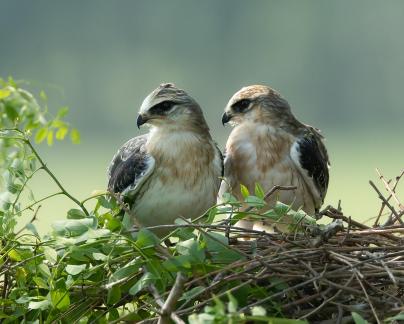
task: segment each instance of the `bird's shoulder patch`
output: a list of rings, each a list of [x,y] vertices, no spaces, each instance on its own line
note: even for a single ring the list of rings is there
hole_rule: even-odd
[[[147,135],[143,135],[131,139],[124,144],[118,151],[113,158],[108,171],[108,190],[114,193],[119,193],[129,197],[129,198],[133,198],[145,181],[154,170],[155,160],[146,150]]]
[[[306,133],[297,138],[293,144],[290,151],[290,156],[304,178],[306,183],[312,192],[313,196],[315,197],[317,208],[320,207],[324,200],[327,191],[329,179],[329,163],[327,151],[322,141],[322,137],[318,132],[311,128],[308,128]]]

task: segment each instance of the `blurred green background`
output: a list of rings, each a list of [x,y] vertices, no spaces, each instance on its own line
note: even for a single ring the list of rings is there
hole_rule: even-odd
[[[66,186],[80,198],[86,197],[95,189],[104,189],[106,185],[106,170],[111,158],[120,145],[129,138],[139,134],[135,124],[137,111],[144,97],[160,83],[170,81],[187,90],[202,106],[213,134],[222,148],[231,129],[221,126],[221,115],[227,101],[233,93],[243,86],[255,83],[268,84],[281,92],[288,100],[297,117],[302,121],[322,129],[332,163],[330,184],[326,204],[336,205],[340,198],[345,213],[363,221],[378,214],[379,201],[368,183],[369,178],[378,181],[374,169],[378,166],[387,178],[395,177],[404,166],[403,124],[404,118],[403,88],[404,84],[404,2],[359,0],[322,1],[214,1],[129,1],[63,1],[40,0],[33,1],[1,0],[0,5],[0,76],[28,80],[34,89],[47,91],[52,106],[68,105],[71,109],[68,120],[82,131],[82,144],[58,143],[49,149],[42,144],[39,148],[48,164]],[[43,205],[40,215],[40,229],[46,232],[51,221],[62,217],[72,204],[64,198],[56,198]],[[56,190],[52,182],[37,177],[31,186],[37,193],[37,198]]]

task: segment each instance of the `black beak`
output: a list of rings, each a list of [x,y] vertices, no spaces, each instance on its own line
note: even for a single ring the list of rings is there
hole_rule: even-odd
[[[143,118],[141,114],[139,114],[137,118],[137,127],[140,128],[140,126],[144,124],[145,122],[146,124],[147,119]]]
[[[222,124],[224,125],[230,121],[232,117],[229,113],[228,115],[226,112],[222,115]]]

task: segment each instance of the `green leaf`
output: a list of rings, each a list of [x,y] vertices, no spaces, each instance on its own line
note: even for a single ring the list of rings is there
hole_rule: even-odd
[[[211,256],[211,260],[218,263],[223,263],[227,264],[238,260],[242,260],[245,258],[241,254],[234,250],[228,247],[228,239],[224,235],[217,233],[213,232],[209,232],[209,235],[203,234],[203,238],[206,243],[206,248]]]
[[[204,262],[205,258],[205,254],[204,250],[200,245],[197,240],[193,239],[190,239],[186,241],[178,242],[176,245],[176,249],[180,255],[186,255],[191,257],[193,262],[200,263]]]
[[[281,218],[281,217],[283,217],[278,214],[272,209],[269,210],[261,214],[261,216],[277,221]]]
[[[48,146],[52,146],[53,142],[53,131],[51,130],[49,130],[47,136],[47,142]]]
[[[64,310],[65,310],[69,307],[70,303],[70,299],[67,291],[59,289],[57,290],[51,291],[50,293],[52,305],[53,307],[63,311]]]
[[[289,286],[285,283],[286,282],[278,277],[271,277],[269,280],[269,281],[275,290],[281,291],[286,290]]]
[[[109,209],[113,208],[113,204],[108,200],[107,200],[105,196],[101,196],[97,198],[98,201],[101,206],[107,209]]]
[[[222,199],[225,204],[231,204],[238,205],[239,203],[238,199],[234,196],[231,194],[226,192],[222,194]]]
[[[265,193],[262,187],[259,183],[255,183],[255,196],[257,196],[259,198],[264,199],[265,195]]]
[[[302,210],[297,210],[299,211],[293,212],[291,214],[293,218],[293,224],[305,224],[316,225],[316,220],[312,217],[308,215]]]
[[[49,288],[47,283],[43,278],[39,277],[33,277],[33,280],[39,288],[46,289],[48,289]]]
[[[134,275],[138,273],[139,272],[140,266],[141,263],[138,261],[133,264],[125,266],[125,267],[119,269],[115,272],[112,275],[109,279],[109,283],[113,283],[121,280]]]
[[[88,262],[92,256],[92,254],[99,251],[99,250],[93,247],[73,246],[70,249],[70,253],[71,258],[77,261],[86,262]]]
[[[102,253],[94,252],[96,253],[92,253],[93,258],[98,261],[106,261],[108,258],[108,256]]]
[[[43,248],[45,257],[51,264],[55,264],[57,261],[57,251],[52,248],[48,246],[46,246]]]
[[[254,306],[251,310],[251,314],[254,316],[264,316],[266,315],[266,311],[264,307],[260,306]]]
[[[80,134],[78,130],[74,128],[73,128],[70,133],[70,137],[73,144],[79,144],[80,142]]]
[[[366,320],[359,314],[355,312],[352,312],[351,314],[353,319],[355,323],[356,324],[368,324],[370,323]]]
[[[38,268],[39,273],[41,273],[44,277],[48,279],[49,278],[51,277],[51,273],[48,266],[46,264],[42,263],[40,264],[39,264],[37,268]]]
[[[192,259],[190,256],[186,255],[176,255],[178,256],[171,257],[167,260],[163,262],[163,266],[167,271],[172,272],[177,272],[183,270],[187,270],[191,269],[192,265],[191,264]]]
[[[85,270],[87,264],[77,265],[68,264],[65,269],[67,273],[72,275],[76,275],[80,273]]]
[[[185,291],[182,295],[180,299],[179,297],[179,301],[184,300],[187,302],[190,300],[191,300],[203,292],[206,288],[202,286],[197,286],[188,291]]]
[[[245,198],[249,196],[250,194],[248,188],[242,184],[240,184],[240,188],[242,196]]]
[[[39,234],[34,224],[33,223],[29,223],[24,227],[28,230],[31,231],[34,235],[39,236]]]
[[[75,219],[55,221],[55,222],[51,224],[52,227],[56,233],[56,234],[64,236],[68,235],[73,236],[77,236],[82,234],[88,231],[89,229],[94,227],[94,220],[91,218],[86,218],[82,219]]]
[[[161,242],[160,241],[156,235],[149,230],[145,229],[140,229],[140,230],[137,234],[137,239],[135,243],[137,247],[142,248],[149,247],[153,247],[159,244]]]
[[[113,308],[109,310],[108,314],[109,314],[108,318],[108,322],[112,322],[118,319],[119,319],[120,316],[118,310],[115,308]],[[140,318],[139,319],[140,321]]]
[[[44,128],[40,128],[37,132],[35,136],[35,141],[36,143],[40,143],[47,137],[48,129],[47,127],[42,127]]]
[[[287,205],[281,202],[277,201],[275,205],[274,210],[279,216],[283,216],[287,214],[287,213],[290,209],[290,206]]]
[[[40,98],[44,101],[47,101],[48,99],[46,94],[42,89],[39,94]]]
[[[114,218],[110,218],[112,219],[108,219],[106,223],[106,227],[111,231],[114,231],[120,228],[121,227],[121,223],[118,219]]]
[[[10,120],[14,122],[18,117],[18,113],[15,108],[11,105],[10,104],[6,104],[5,107],[5,111],[7,116]]]
[[[155,282],[158,278],[153,274],[149,272],[146,272],[129,290],[129,294],[134,295],[135,295],[139,292],[144,288],[150,284]]]
[[[127,230],[131,230],[133,226],[132,219],[131,221],[131,216],[126,212],[125,211],[124,216],[122,220],[122,224],[123,228]]]
[[[51,305],[50,301],[48,300],[43,300],[41,301],[30,301],[28,305],[28,309],[34,310],[37,309],[44,310],[48,309]]]
[[[61,107],[58,112],[57,115],[57,119],[60,119],[66,116],[69,110],[70,109],[66,106],[62,107]]]
[[[228,310],[229,313],[233,313],[237,312],[238,304],[238,303],[235,297],[229,292],[227,292],[227,294],[229,301],[227,306]]]
[[[15,249],[13,249],[8,252],[8,254],[9,258],[13,261],[17,261],[18,262],[23,260],[23,257],[20,251]]]
[[[208,218],[207,216],[206,223],[208,224],[212,224],[218,212],[218,208],[216,207],[214,207],[210,209],[208,213]]]
[[[266,204],[264,200],[258,197],[254,196],[249,196],[245,198],[245,202],[251,207],[258,208],[258,209],[263,208]]]
[[[3,99],[8,97],[11,93],[11,91],[7,89],[0,89],[0,99]]]
[[[120,300],[121,296],[121,288],[117,285],[116,285],[109,289],[107,297],[107,305],[112,305],[116,303]]]
[[[400,312],[400,313],[392,317],[390,317],[386,319],[385,320],[386,323],[391,323],[395,321],[397,321],[397,322],[401,320],[404,321],[404,312]]]
[[[64,126],[62,126],[57,130],[56,135],[55,134],[57,140],[63,140],[67,134],[68,132],[68,127]]]
[[[55,128],[59,128],[67,125],[66,124],[66,123],[61,120],[57,119],[55,120],[53,120],[50,125],[51,127]]]
[[[73,209],[75,208],[71,209],[67,212],[67,218],[70,219],[81,219],[86,218],[86,215],[82,210],[78,209]]]

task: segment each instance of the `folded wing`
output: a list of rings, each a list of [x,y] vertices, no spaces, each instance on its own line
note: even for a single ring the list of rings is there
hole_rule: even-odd
[[[293,161],[311,192],[315,201],[316,209],[319,209],[323,202],[327,191],[329,179],[329,174],[328,170],[329,166],[329,161],[327,151],[322,141],[322,137],[313,127],[308,127],[306,133],[296,139],[291,148],[290,155]]]
[[[148,178],[153,172],[155,164],[155,160],[151,155],[147,153],[145,145],[147,140],[148,135],[143,135],[131,139],[120,148],[113,158],[108,171],[108,176],[109,180],[108,185],[108,190],[115,193],[119,193],[130,199],[134,199],[139,190]]]

